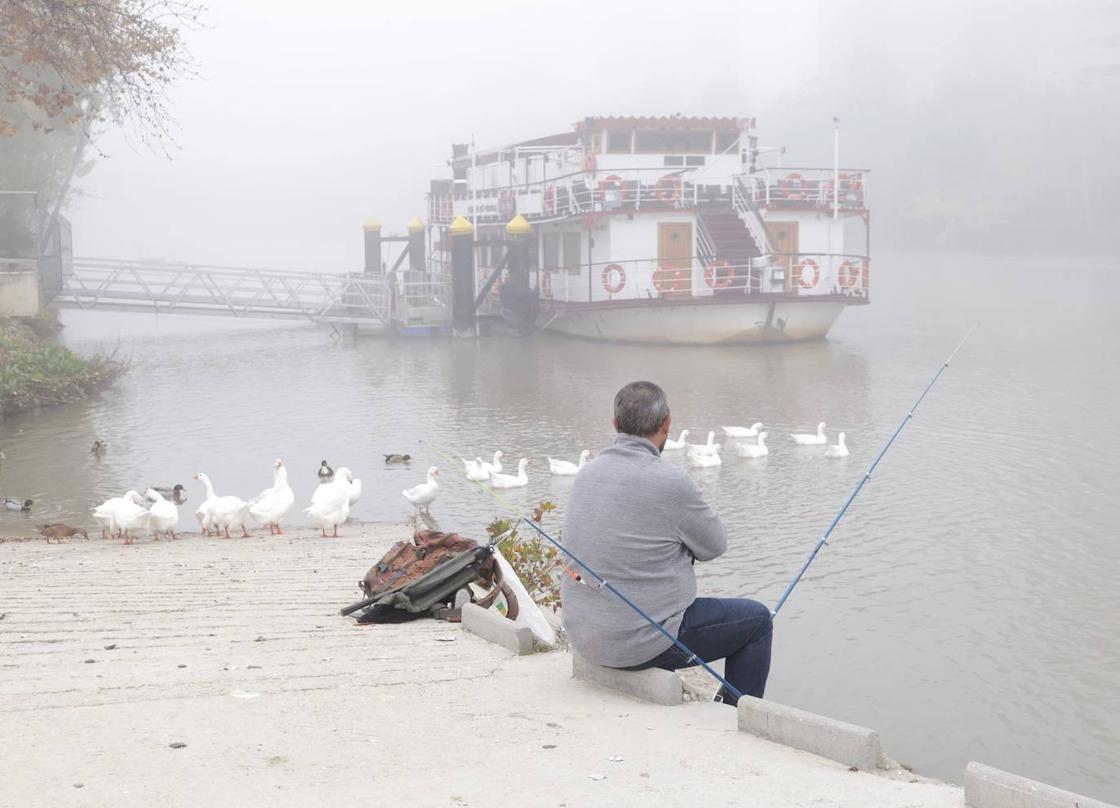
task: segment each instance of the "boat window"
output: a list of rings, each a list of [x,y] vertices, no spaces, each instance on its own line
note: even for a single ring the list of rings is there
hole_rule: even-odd
[[[542,255],[542,269],[549,270],[559,269],[560,265],[560,237],[558,233],[553,232],[543,234]]]
[[[631,130],[608,130],[607,145],[607,153],[631,153]]]
[[[720,154],[727,153],[733,153],[738,149],[739,133],[736,131],[716,131],[716,153]]]
[[[566,270],[578,272],[580,268],[581,252],[581,236],[579,232],[567,232],[563,234],[563,265]]]
[[[663,158],[665,166],[684,166],[684,158],[681,156],[676,156],[668,155]]]
[[[660,129],[656,130],[637,130],[635,134],[635,153],[667,153],[671,154],[688,153],[710,153],[712,145],[712,132],[708,130],[675,130]]]
[[[701,155],[690,155],[685,158],[685,164],[689,166],[701,166],[705,165],[705,157]]]

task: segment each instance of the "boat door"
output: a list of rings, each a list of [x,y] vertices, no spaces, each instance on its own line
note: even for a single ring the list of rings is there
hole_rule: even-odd
[[[656,274],[661,276],[662,282],[654,284],[663,295],[690,296],[692,292],[692,274],[693,234],[691,222],[658,223],[658,269]]]
[[[791,290],[792,268],[794,257],[799,251],[799,221],[766,221],[766,227],[773,240],[773,248],[777,262],[785,269],[785,291]]]

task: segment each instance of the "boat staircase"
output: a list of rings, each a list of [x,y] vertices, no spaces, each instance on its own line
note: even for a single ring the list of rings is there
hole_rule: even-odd
[[[360,273],[337,274],[198,265],[155,261],[74,258],[72,273],[65,276],[50,305],[62,308],[105,311],[123,311],[298,320],[329,324],[362,326],[375,330],[386,330],[392,324],[394,297],[390,282],[383,275]]]
[[[742,179],[737,177],[732,187],[731,203],[701,204],[698,208],[698,254],[705,263],[719,262],[733,268],[736,281],[732,286],[741,290],[759,291],[763,273],[777,266],[772,253],[770,236],[765,223]]]

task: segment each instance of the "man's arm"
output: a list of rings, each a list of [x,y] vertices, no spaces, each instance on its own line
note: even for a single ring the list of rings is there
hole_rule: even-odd
[[[703,561],[711,560],[723,554],[727,548],[726,529],[720,517],[705,501],[697,485],[690,478],[682,475],[682,482],[679,488],[678,500],[675,504],[677,516],[677,534],[696,560]]]

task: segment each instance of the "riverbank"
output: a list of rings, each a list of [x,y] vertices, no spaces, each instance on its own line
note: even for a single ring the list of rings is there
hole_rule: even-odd
[[[58,547],[38,540],[0,543],[0,576],[7,584],[0,622],[0,743],[6,762],[0,806],[341,805],[363,795],[421,806],[790,805],[962,806],[962,789],[905,775],[868,774],[737,731],[735,710],[711,703],[668,708],[637,702],[571,679],[571,659],[564,650],[519,658],[448,623],[432,621],[362,627],[338,616],[338,608],[358,596],[357,581],[371,562],[410,531],[403,525],[347,525],[342,538],[324,540],[308,530],[227,540],[190,536],[175,542],[79,540]]]
[[[31,320],[0,318],[0,418],[31,409],[79,400],[106,388],[124,371],[126,363],[112,355],[98,354],[88,359],[84,359],[66,348],[48,341],[60,328],[53,317],[42,315]]]

